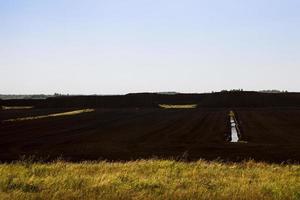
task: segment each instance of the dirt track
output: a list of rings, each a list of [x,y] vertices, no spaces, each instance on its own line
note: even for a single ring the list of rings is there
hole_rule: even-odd
[[[208,159],[214,159],[219,158],[225,160],[237,161],[250,158],[271,162],[294,161],[300,161],[300,108],[283,107],[279,108],[233,108],[237,114],[243,137],[249,143],[230,143],[225,141],[230,133],[230,123],[228,123],[228,113],[231,108],[221,107],[219,108],[175,109],[168,110],[156,108],[98,108],[92,113],[85,113],[74,116],[66,116],[51,118],[18,122],[2,123],[0,129],[0,160],[7,161],[18,159],[23,155],[35,155],[44,159],[52,159],[60,156],[66,159],[75,160],[92,160],[96,159],[123,160],[137,159],[153,157],[168,158],[181,158],[192,160],[201,158]],[[26,117],[74,110],[79,108],[41,108],[31,110],[17,111],[13,110],[1,111],[0,116],[1,120],[19,117]]]

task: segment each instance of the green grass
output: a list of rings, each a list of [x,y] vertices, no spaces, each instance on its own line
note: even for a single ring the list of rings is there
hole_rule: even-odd
[[[76,115],[89,112],[94,112],[94,109],[81,109],[83,110],[68,111],[70,112],[57,113],[46,115],[35,116],[29,117],[19,118],[13,119],[3,120],[3,122],[9,122],[20,121],[33,120],[46,118],[55,117],[68,116],[72,115]]]
[[[168,109],[192,109],[197,107],[197,104],[193,104],[179,105],[163,104],[159,104],[160,109],[161,108]]]
[[[10,164],[0,164],[0,199],[111,199],[174,199],[178,200],[183,199],[254,199],[300,199],[300,165],[284,165],[257,163],[252,161],[244,162],[237,164],[231,163],[211,162],[201,161],[188,163],[168,160],[142,160],[122,163],[96,162],[70,163],[59,161],[47,164],[39,163],[21,162]]]

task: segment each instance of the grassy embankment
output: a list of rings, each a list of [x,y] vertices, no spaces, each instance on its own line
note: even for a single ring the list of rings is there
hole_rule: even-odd
[[[8,122],[21,121],[32,120],[48,118],[53,117],[58,117],[65,116],[76,115],[84,113],[93,112],[96,110],[92,109],[82,109],[80,110],[76,110],[67,112],[57,113],[52,114],[44,115],[37,116],[27,117],[12,119],[5,120],[2,122]]]
[[[193,104],[179,105],[163,104],[159,104],[160,109],[161,108],[168,109],[192,109],[197,107],[197,104]]]
[[[158,160],[143,160],[121,163],[97,162],[73,163],[69,163],[60,161],[46,164],[40,163],[21,162],[10,164],[0,164],[0,199],[118,199],[233,199],[300,199],[300,165],[280,165],[274,164],[258,163],[251,161],[240,163],[231,163],[211,162],[201,161],[188,163],[182,162]]]
[[[32,106],[1,106],[1,107],[0,111],[1,109],[4,110],[20,110],[27,109],[31,109],[34,107]]]

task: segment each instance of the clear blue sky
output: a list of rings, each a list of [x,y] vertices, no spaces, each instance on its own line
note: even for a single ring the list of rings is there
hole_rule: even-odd
[[[300,91],[300,0],[212,0],[208,1],[194,0],[55,0],[0,0],[0,93],[5,94],[47,93],[51,94],[55,92],[77,94],[120,94],[132,92],[174,91],[183,92],[198,92],[217,91],[223,89],[242,88],[246,90],[275,89],[294,91]]]

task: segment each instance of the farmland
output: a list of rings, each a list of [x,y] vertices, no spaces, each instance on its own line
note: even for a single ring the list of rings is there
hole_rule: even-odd
[[[126,161],[140,159],[158,158],[163,159],[183,159],[190,161],[201,159],[211,160],[238,161],[250,159],[268,162],[300,162],[300,107],[296,106],[300,99],[298,93],[284,94],[238,93],[220,93],[216,94],[194,94],[170,95],[136,94],[121,96],[87,96],[52,98],[44,100],[10,100],[2,101],[2,106],[32,106],[32,109],[6,109],[1,111],[0,144],[0,160],[5,161],[17,160],[22,157],[35,157],[40,160],[51,160],[61,158],[72,161],[97,160]],[[231,128],[228,114],[232,109],[235,113],[241,130],[241,139],[245,142],[231,143],[228,140]],[[266,100],[269,101],[270,106],[266,106]]]
[[[96,109],[94,112],[71,116],[62,116],[42,119],[23,121],[10,121],[2,123],[1,132],[1,148],[4,156],[9,155],[8,159],[12,158],[17,159],[21,154],[26,155],[37,155],[41,157],[45,157],[49,156],[54,157],[63,156],[72,160],[91,159],[100,159],[125,160],[134,158],[158,156],[169,157],[179,157],[184,154],[188,153],[201,144],[206,148],[210,149],[217,144],[223,144],[226,133],[227,125],[227,111],[222,109],[220,110],[191,110],[135,109]],[[50,113],[49,109],[45,109],[45,113]],[[55,113],[55,108],[51,111]],[[43,114],[39,110],[38,114]]]
[[[300,155],[300,94],[221,93],[216,94],[180,94],[172,95],[134,94],[122,96],[93,96],[63,97],[38,100],[2,100],[0,114],[0,199],[156,199],[299,199],[300,181],[299,167]],[[238,129],[238,142],[231,142],[232,124]]]

